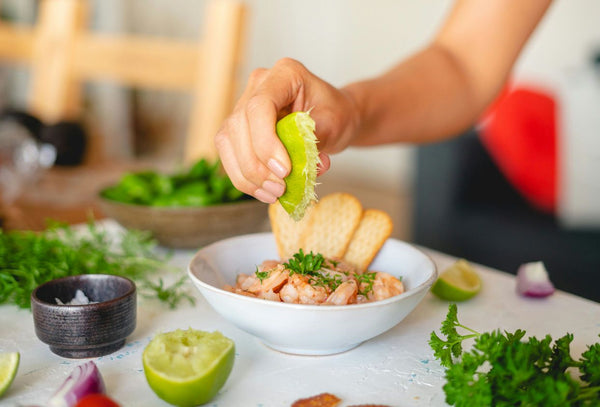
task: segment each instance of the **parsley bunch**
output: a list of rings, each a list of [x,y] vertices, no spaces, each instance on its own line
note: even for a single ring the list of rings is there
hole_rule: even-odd
[[[167,264],[167,257],[159,255],[155,250],[156,244],[146,232],[127,230],[118,240],[110,238],[107,232],[98,228],[91,220],[84,231],[77,231],[69,226],[56,223],[51,224],[47,230],[41,233],[26,231],[4,231],[0,228],[0,304],[13,304],[21,308],[30,308],[30,293],[39,285],[48,281],[67,276],[96,273],[120,275],[131,279],[138,283],[138,290],[141,295],[157,298],[173,308],[183,299],[193,302],[193,298],[182,290],[185,276],[170,286],[165,286],[162,280],[154,281],[149,276],[161,270],[174,269]]]
[[[456,304],[450,304],[446,319],[442,324],[440,331],[447,339],[442,339],[433,331],[429,342],[435,356],[446,369],[446,376],[447,383],[443,386],[448,404],[461,407],[482,406],[600,406],[600,343],[590,345],[577,361],[570,356],[570,344],[573,339],[573,334],[567,334],[553,342],[549,334],[540,340],[533,336],[524,341],[525,330],[517,330],[513,333],[496,331],[485,333],[479,333],[458,323]],[[462,341],[474,337],[474,347],[469,351],[462,351]],[[461,335],[456,328],[468,331]],[[575,372],[579,372],[579,378],[574,377]]]

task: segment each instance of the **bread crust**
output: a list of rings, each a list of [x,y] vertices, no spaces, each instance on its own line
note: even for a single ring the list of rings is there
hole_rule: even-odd
[[[269,218],[280,258],[285,261],[290,258],[302,248],[305,253],[319,253],[328,258],[343,260],[355,266],[359,271],[366,271],[385,242],[391,235],[393,228],[392,218],[386,212],[376,209],[363,209],[362,205],[358,199],[349,193],[340,192],[327,195],[318,202],[314,202],[308,208],[304,218],[299,221],[294,221],[278,202],[269,205]]]
[[[393,223],[391,218],[386,212],[376,209],[368,209],[364,211],[361,221],[352,238],[343,258],[345,261],[355,266],[361,271],[365,271],[371,263],[385,242],[391,234],[393,229]]]
[[[322,198],[314,208],[306,226],[303,230],[299,242],[299,248],[302,248],[306,253],[310,252],[319,253],[328,258],[336,258],[341,259],[344,255],[353,235],[361,220],[363,211],[362,205],[356,197],[347,193],[333,193]]]
[[[305,216],[299,221],[293,220],[278,201],[269,205],[268,212],[272,231],[274,235],[280,260],[286,260],[293,256],[299,249],[299,239],[310,219],[314,203],[306,209]]]

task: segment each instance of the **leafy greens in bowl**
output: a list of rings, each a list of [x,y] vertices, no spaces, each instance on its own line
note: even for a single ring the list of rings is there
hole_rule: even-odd
[[[102,190],[100,194],[103,198],[114,201],[131,204],[162,207],[189,207],[206,206],[247,200],[252,199],[235,188],[226,174],[221,172],[219,160],[212,163],[202,158],[188,170],[170,175],[151,170],[127,173],[122,176],[118,183]]]
[[[114,219],[125,228],[149,231],[162,246],[185,249],[189,248],[196,249],[206,244],[241,233],[250,233],[265,230],[267,223],[267,206],[236,189],[226,174],[220,172],[220,162],[211,163],[203,158],[188,170],[171,175],[167,175],[154,171],[137,172],[124,174],[119,182],[102,190],[100,194],[100,207],[106,216]]]

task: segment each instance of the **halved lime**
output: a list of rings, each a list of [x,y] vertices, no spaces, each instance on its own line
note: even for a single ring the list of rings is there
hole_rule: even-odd
[[[437,280],[431,288],[432,293],[445,300],[452,301],[463,301],[471,298],[477,294],[481,288],[481,281],[477,273],[469,262],[463,259],[459,259],[453,264],[442,272]]]
[[[234,363],[235,347],[234,342],[219,332],[207,332],[191,329],[185,330],[178,330],[159,334],[152,339],[145,349],[142,356],[145,375],[149,385],[160,398],[173,405],[184,407],[189,407],[204,404],[212,400],[225,383],[231,372]]]
[[[0,353],[0,397],[6,392],[12,383],[16,375],[19,366],[20,358],[20,354],[17,352],[7,352],[3,353]]]
[[[320,162],[318,150],[316,145],[317,141],[315,134],[315,123],[308,112],[294,112],[279,120],[276,125],[277,134],[288,152],[292,165],[290,173],[285,179],[286,190],[279,200],[282,206],[294,220],[301,220],[307,208],[316,197],[315,191],[317,172],[317,167]]]

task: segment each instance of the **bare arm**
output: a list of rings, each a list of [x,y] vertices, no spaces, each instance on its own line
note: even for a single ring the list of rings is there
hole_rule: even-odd
[[[429,46],[411,58],[401,63],[385,74],[375,79],[348,85],[345,89],[356,103],[360,112],[360,129],[352,145],[370,145],[401,141],[406,142],[426,142],[438,140],[457,134],[472,124],[500,90],[523,46],[550,4],[550,0],[522,0],[482,1],[458,0],[442,28]]]

